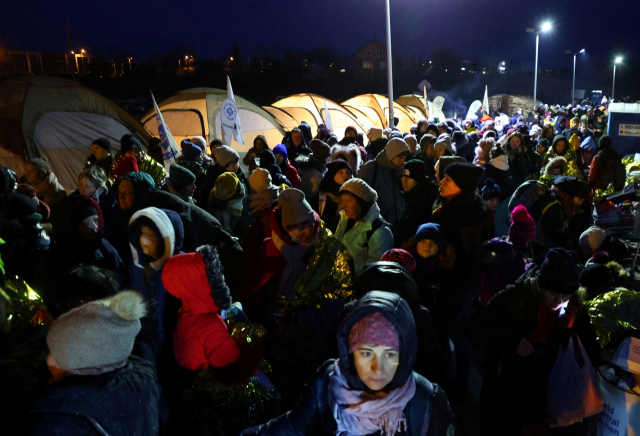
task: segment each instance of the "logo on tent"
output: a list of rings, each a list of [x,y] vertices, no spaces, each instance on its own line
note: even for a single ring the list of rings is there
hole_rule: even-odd
[[[236,109],[233,104],[226,102],[223,106],[222,111],[227,119],[232,122],[235,121],[236,115]]]

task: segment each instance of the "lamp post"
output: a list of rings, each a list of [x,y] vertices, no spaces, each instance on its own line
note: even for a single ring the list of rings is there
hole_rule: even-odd
[[[84,63],[85,51],[84,49],[81,50],[82,56],[82,60],[83,70],[83,74],[85,71],[85,67]]]
[[[129,64],[130,70],[130,72],[132,68],[131,66],[131,62],[132,58],[131,57],[127,57]]]
[[[389,115],[388,127],[392,129],[394,128],[393,92],[392,59],[391,44],[390,6],[390,0],[386,0],[386,22],[387,44],[387,61],[388,83],[388,97]]]
[[[535,61],[534,82],[533,106],[535,109],[537,98],[537,83],[538,61],[539,37],[539,33],[548,31],[551,29],[551,25],[548,21],[542,24],[540,31],[536,31],[535,29],[529,28],[527,30],[528,33],[536,33],[536,52]]]
[[[585,52],[585,49],[582,49],[578,52],[573,52],[570,50],[566,50],[565,53],[569,54],[573,54],[573,77],[572,96],[572,100],[571,105],[572,103],[572,106],[575,101],[575,87],[576,67],[576,62],[577,54],[581,54]]]
[[[618,63],[622,62],[622,57],[619,57],[619,56],[615,58],[613,72],[613,80],[611,98],[611,102],[613,102],[615,85],[615,79],[616,67]]]

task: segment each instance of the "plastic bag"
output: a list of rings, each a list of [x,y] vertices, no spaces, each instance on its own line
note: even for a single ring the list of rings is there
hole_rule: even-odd
[[[613,382],[607,380],[604,375],[600,379],[600,386],[604,402],[604,410],[599,414],[599,419],[597,436],[603,436],[618,435],[623,436],[640,434],[640,395],[628,390],[615,386]]]
[[[561,346],[558,352],[556,363],[548,379],[548,406],[549,426],[554,427],[558,426],[563,427],[571,425],[587,417],[597,414],[603,410],[603,402],[599,384],[599,377],[592,365],[578,337],[574,335],[570,338],[566,349]]]

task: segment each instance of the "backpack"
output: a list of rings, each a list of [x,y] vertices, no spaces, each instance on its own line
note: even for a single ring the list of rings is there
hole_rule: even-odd
[[[618,192],[623,190],[626,183],[626,169],[620,158],[614,158],[609,160],[605,166],[604,171],[604,176],[602,182],[605,189],[612,183],[614,187],[614,191]]]
[[[550,190],[545,184],[535,180],[531,180],[525,182],[518,187],[513,194],[509,202],[508,208],[510,214],[518,205],[522,205],[529,211],[531,211],[532,206],[545,194]]]
[[[384,227],[388,228],[393,234],[393,225],[388,222],[382,218],[378,218],[374,220],[373,219],[372,223],[372,228],[366,232],[366,240],[363,246],[364,249],[368,249],[368,245],[370,240],[373,235],[379,228]]]

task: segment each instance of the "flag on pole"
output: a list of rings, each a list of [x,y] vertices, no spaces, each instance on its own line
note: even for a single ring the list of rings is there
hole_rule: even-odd
[[[489,109],[488,92],[488,86],[485,87],[485,92],[483,102],[483,106],[482,110],[487,111],[487,113],[489,113]]]
[[[429,118],[429,113],[427,95],[427,87],[425,86],[423,86],[423,92],[424,108],[426,117]]]
[[[330,133],[334,132],[333,131],[333,127],[332,122],[329,111],[327,105],[326,99],[324,99],[324,104],[325,122],[325,126]]]
[[[237,107],[231,85],[229,77],[227,77],[227,99],[225,99],[222,105],[221,115],[222,133],[223,142],[228,145],[230,144],[232,139],[235,139],[240,144],[244,145],[244,140],[242,134],[241,124]]]
[[[151,94],[156,114],[156,118],[158,126],[158,131],[160,139],[160,145],[162,149],[165,169],[168,171],[171,164],[175,163],[175,158],[181,155],[181,152],[176,143],[168,127],[156,102],[152,92]]]

